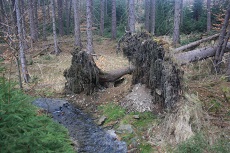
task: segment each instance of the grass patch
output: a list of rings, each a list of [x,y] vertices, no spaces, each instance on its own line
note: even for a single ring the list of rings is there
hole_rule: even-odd
[[[202,153],[206,152],[213,153],[225,153],[230,152],[230,144],[229,140],[225,139],[220,139],[215,142],[217,143],[215,143],[211,146],[208,142],[204,135],[203,135],[199,133],[197,134],[186,141],[178,145],[178,146],[175,151],[175,153]]]
[[[139,147],[140,153],[153,153],[154,151],[154,150],[151,145],[147,144],[140,144]]]
[[[105,122],[105,124],[111,122],[111,121],[115,121],[119,119],[120,119],[125,116],[125,109],[121,107],[120,106],[113,103],[108,103],[110,104],[100,106],[99,109],[100,110],[102,111],[103,115],[105,115],[107,118]]]

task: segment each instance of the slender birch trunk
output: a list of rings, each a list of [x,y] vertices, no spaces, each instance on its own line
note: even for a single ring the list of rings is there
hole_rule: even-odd
[[[23,38],[21,26],[21,16],[19,6],[19,0],[15,0],[15,5],[16,13],[18,32],[19,38],[18,36],[19,40],[19,49],[21,65],[23,77],[24,80],[27,84],[29,81],[29,76],[26,63],[26,59],[24,51],[23,42]]]

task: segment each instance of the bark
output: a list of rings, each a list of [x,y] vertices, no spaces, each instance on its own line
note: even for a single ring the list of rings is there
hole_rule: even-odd
[[[127,74],[131,74],[135,69],[135,67],[128,67],[130,66],[123,68],[115,70],[109,71],[111,72],[104,72],[99,75],[99,81],[100,83],[113,82],[117,81],[118,79]]]
[[[145,28],[149,33],[150,29],[150,0],[145,0]]]
[[[28,83],[29,81],[29,76],[26,63],[26,59],[23,46],[23,38],[21,26],[21,15],[19,7],[19,0],[15,0],[15,6],[17,21],[17,26],[19,37],[19,42],[20,58],[22,71],[23,77],[25,82]]]
[[[61,52],[60,51],[58,47],[58,43],[56,31],[55,15],[55,11],[54,0],[51,0],[52,14],[52,19],[53,31],[54,45],[54,50],[56,55],[57,55]]]
[[[72,2],[72,0],[66,0],[67,5],[66,8],[66,21],[67,35],[69,34],[70,30],[69,31],[70,25],[71,11],[72,6],[71,8],[72,4],[71,6]]]
[[[63,0],[57,0],[58,10],[58,21],[59,33],[62,37],[64,35],[64,31],[63,20]]]
[[[179,45],[180,33],[179,35],[180,26],[180,22],[181,6],[181,0],[175,0],[175,4],[174,19],[174,27],[173,38],[173,42],[174,48],[178,43]]]
[[[23,38],[25,40],[26,39],[26,35],[25,24],[25,4],[24,0],[19,1],[21,2],[21,12],[22,16],[21,14],[22,18],[22,22],[21,20],[22,24],[22,28]]]
[[[29,15],[30,29],[30,33],[31,39],[33,42],[37,41],[37,39],[35,31],[35,26],[34,17],[33,4],[33,0],[28,0],[29,8]]]
[[[33,2],[33,7],[34,15],[33,13],[34,17],[35,29],[35,33],[37,40],[39,36],[38,35],[38,29],[39,31],[38,26],[38,2],[39,1],[35,0]]]
[[[74,12],[74,22],[75,28],[74,26],[75,40],[75,46],[79,46],[80,48],[82,47],[81,40],[80,25],[80,16],[79,12],[80,14],[79,9],[79,0],[73,0]]]
[[[191,43],[180,47],[175,49],[174,52],[175,53],[177,53],[181,51],[186,50],[195,46],[199,45],[201,43],[211,40],[216,39],[219,35],[220,34],[217,34],[210,36],[206,38],[204,38],[202,39]]]
[[[134,0],[129,0],[129,29],[131,33],[134,33],[135,31],[135,11]]]
[[[12,27],[14,27],[13,31],[14,29],[14,34],[18,35],[18,30],[16,24],[17,26],[17,20],[15,8],[15,0],[11,0],[12,4],[11,8],[12,6],[12,22],[13,22],[15,26]]]
[[[116,0],[112,0],[112,39],[116,39],[116,32],[117,34],[116,27]]]
[[[211,28],[211,0],[207,0],[207,32],[210,32]]]
[[[104,32],[104,18],[105,10],[104,12],[105,4],[105,0],[101,0],[100,3],[100,35],[103,36]]]
[[[42,38],[43,36],[43,41],[46,41],[47,40],[46,35],[46,27],[47,23],[46,14],[46,8],[45,1],[43,0],[42,3],[42,8],[43,22],[43,34]]]
[[[193,62],[205,59],[209,57],[213,57],[215,54],[215,52],[218,47],[217,45],[212,47],[207,48],[207,47],[194,50],[187,52],[176,54],[173,55],[176,60],[182,65],[187,64],[191,62]],[[224,51],[225,52],[229,52],[230,50],[230,43],[228,43]]]
[[[155,20],[156,12],[155,14],[156,11],[156,7],[155,9],[156,5],[156,0],[151,0],[151,34],[154,35],[155,33]]]
[[[224,22],[222,26],[221,33],[220,31],[219,39],[215,55],[214,62],[214,67],[218,73],[219,71],[219,65],[220,67],[219,63],[222,61],[223,51],[225,49],[225,45],[223,44],[227,44],[229,37],[227,34],[227,30],[226,30],[229,25],[230,13],[230,3],[228,6],[228,9],[226,10]]]
[[[228,58],[228,66],[227,70],[226,75],[228,78],[228,82],[230,82],[230,55]]]
[[[87,0],[86,5],[87,21],[87,44],[86,49],[87,47],[87,52],[88,54],[92,54],[94,53],[93,46],[93,41],[92,26],[92,0]]]

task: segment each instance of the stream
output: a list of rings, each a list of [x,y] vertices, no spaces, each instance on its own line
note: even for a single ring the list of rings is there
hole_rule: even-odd
[[[84,113],[80,110],[76,108],[68,102],[64,100],[54,99],[43,98],[39,98],[33,102],[33,104],[48,111],[52,116],[54,120],[63,125],[68,129],[71,138],[74,143],[75,141],[75,149],[80,153],[125,153],[127,152],[127,148],[126,143],[122,141],[118,141],[114,136],[110,135],[107,131],[103,130],[100,126],[96,125],[93,120],[88,115]]]

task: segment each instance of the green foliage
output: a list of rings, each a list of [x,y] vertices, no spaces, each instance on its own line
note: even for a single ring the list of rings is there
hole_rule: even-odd
[[[203,153],[207,148],[208,150],[208,146],[207,142],[202,134],[196,134],[196,135],[184,142],[179,145],[175,152],[178,153]]]
[[[52,121],[52,119],[42,114],[39,114],[37,108],[31,104],[32,98],[26,95],[19,90],[11,88],[8,89],[9,85],[2,76],[0,79],[0,152],[4,153],[15,152],[21,152],[19,153],[29,152],[74,152],[67,134],[67,130],[63,127],[56,123]]]
[[[140,144],[139,147],[140,152],[143,153],[153,153],[154,151],[152,147],[150,146],[152,145],[146,144]]]
[[[108,103],[110,104],[100,106],[99,108],[107,118],[107,120],[105,122],[107,123],[113,121],[115,121],[125,116],[125,109],[113,103]]]
[[[156,3],[156,35],[166,35],[172,32],[173,26],[173,19],[174,5],[174,1],[172,0],[157,0]]]
[[[147,127],[147,125],[148,125],[153,122],[155,122],[153,121],[157,118],[156,117],[152,112],[145,112],[141,113],[137,112],[133,114],[135,115],[139,115],[140,119],[135,119],[132,124],[133,125],[136,127],[140,128],[141,127]]]
[[[213,153],[225,153],[230,152],[230,144],[228,139],[221,138],[221,139],[216,140],[216,142],[211,146],[208,142],[206,138],[203,134],[199,133],[194,136],[186,141],[178,145],[178,146],[175,151],[175,153],[202,153],[206,152]]]

